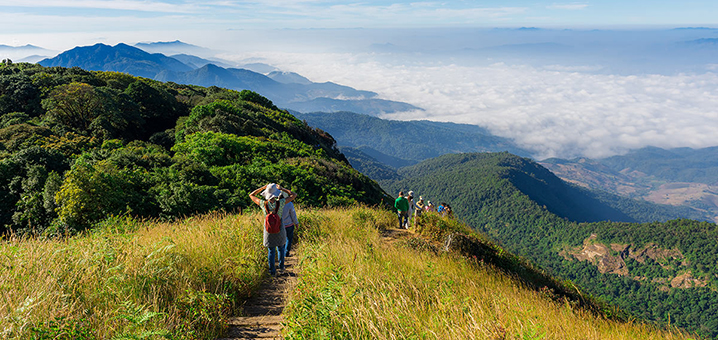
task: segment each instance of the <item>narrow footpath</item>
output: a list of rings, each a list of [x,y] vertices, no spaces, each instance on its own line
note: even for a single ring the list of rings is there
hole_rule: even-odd
[[[259,290],[255,292],[253,297],[246,301],[243,310],[242,316],[232,317],[229,321],[229,328],[225,337],[218,340],[241,339],[282,339],[281,332],[283,317],[282,312],[286,304],[288,293],[296,283],[298,273],[296,253],[285,259],[285,272],[275,277],[267,277]]]
[[[229,321],[229,328],[225,337],[217,340],[244,339],[282,339],[281,332],[283,317],[282,313],[287,301],[288,292],[295,286],[299,272],[296,254],[285,259],[285,273],[276,277],[266,277],[263,286],[252,297],[246,301],[244,306],[242,316],[232,317]],[[413,232],[409,230],[390,228],[382,233],[383,238],[388,246],[392,246],[396,243],[410,236]]]

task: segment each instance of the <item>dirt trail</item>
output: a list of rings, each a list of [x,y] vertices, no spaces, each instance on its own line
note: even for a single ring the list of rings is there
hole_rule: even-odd
[[[281,332],[283,317],[282,312],[285,306],[288,293],[295,285],[299,271],[297,265],[297,258],[295,254],[285,260],[286,270],[284,274],[279,276],[266,278],[263,287],[254,293],[253,297],[246,301],[243,310],[242,316],[230,318],[228,331],[225,337],[217,340],[242,339],[282,339]],[[414,232],[404,229],[396,229],[392,228],[381,232],[388,246],[406,238]]]
[[[390,228],[382,231],[381,235],[384,239],[389,245],[393,245],[397,242],[405,239],[409,237],[414,234],[413,229],[408,230],[406,229],[402,229]]]
[[[275,277],[270,277],[266,278],[262,288],[255,292],[253,297],[246,301],[244,306],[242,316],[234,317],[230,318],[229,324],[229,328],[225,337],[218,340],[239,339],[282,339],[280,331],[281,331],[283,318],[282,312],[286,304],[286,300],[288,293],[296,283],[298,272],[296,255],[294,254],[285,260],[286,272]]]

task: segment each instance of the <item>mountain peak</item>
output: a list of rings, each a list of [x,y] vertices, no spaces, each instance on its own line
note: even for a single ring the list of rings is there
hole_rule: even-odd
[[[53,58],[43,60],[38,63],[43,66],[78,67],[89,70],[122,72],[143,77],[152,78],[161,71],[166,70],[178,72],[190,71],[192,68],[177,60],[160,54],[151,54],[138,48],[122,43],[112,46],[100,42],[91,46],[79,46],[64,52]]]

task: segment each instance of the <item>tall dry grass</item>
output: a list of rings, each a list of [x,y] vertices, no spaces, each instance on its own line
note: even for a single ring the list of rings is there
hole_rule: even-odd
[[[261,220],[257,214],[239,215],[210,214],[174,223],[140,222],[125,218],[110,219],[94,231],[62,239],[11,238],[0,241],[0,339],[105,339],[210,338],[221,334],[226,326],[226,319],[244,298],[258,283],[265,272],[265,252],[261,242]]]
[[[581,310],[568,303],[556,303],[543,293],[528,289],[515,280],[490,266],[471,260],[447,254],[436,254],[421,247],[410,247],[414,242],[388,244],[381,239],[380,230],[395,226],[394,214],[365,208],[307,212],[302,218],[300,229],[304,237],[298,251],[301,255],[302,274],[286,309],[285,336],[289,339],[570,339],[687,339],[692,337],[675,329],[660,329],[645,323],[611,321]]]

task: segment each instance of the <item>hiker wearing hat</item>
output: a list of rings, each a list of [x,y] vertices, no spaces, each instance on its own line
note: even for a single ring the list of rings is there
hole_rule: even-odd
[[[416,227],[417,222],[417,218],[421,215],[425,207],[424,201],[422,196],[419,196],[419,200],[415,203],[414,218],[414,227]]]
[[[276,275],[275,260],[279,251],[279,270],[284,272],[284,260],[285,256],[283,249],[286,242],[286,231],[282,224],[281,217],[285,205],[295,199],[297,195],[289,190],[281,187],[277,184],[271,183],[252,191],[249,195],[253,202],[260,206],[265,216],[265,223],[263,237],[263,245],[268,248],[268,256],[269,270],[271,275]],[[282,197],[282,192],[287,194],[286,198]],[[260,194],[261,198],[256,195]]]
[[[399,229],[404,228],[408,221],[408,217],[409,205],[408,200],[404,196],[403,191],[400,191],[398,197],[395,201],[395,205],[394,205],[397,210],[398,217],[399,221]]]

